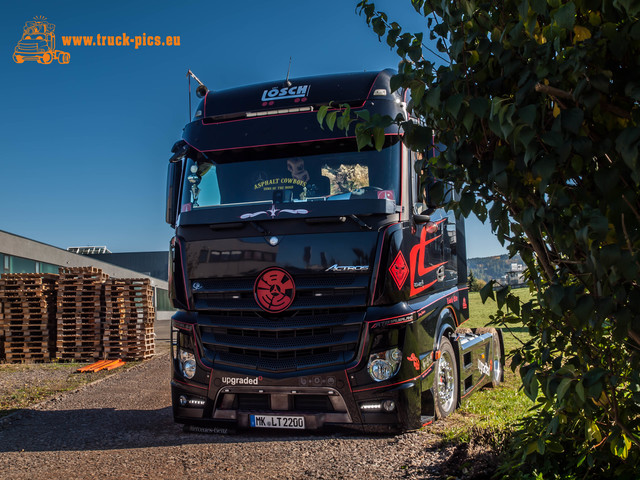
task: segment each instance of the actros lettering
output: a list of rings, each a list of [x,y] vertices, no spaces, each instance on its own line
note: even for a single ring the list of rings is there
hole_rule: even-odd
[[[370,270],[368,265],[362,266],[343,266],[336,264],[335,264],[330,267],[325,270],[325,271],[330,272],[330,271],[341,272],[357,272],[366,271]]]

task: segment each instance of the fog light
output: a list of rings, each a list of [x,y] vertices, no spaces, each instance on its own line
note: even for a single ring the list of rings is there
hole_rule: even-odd
[[[391,412],[395,410],[396,406],[395,402],[392,400],[387,400],[382,403],[382,405],[383,409],[388,412]]]
[[[370,355],[368,365],[368,370],[372,379],[378,382],[384,381],[389,379],[398,373],[401,364],[402,354],[400,350],[396,348],[380,353]]]
[[[196,363],[194,354],[188,351],[180,350],[179,357],[180,366],[182,375],[186,378],[190,379],[194,377],[196,370]]]
[[[180,395],[178,400],[181,407],[186,407],[188,404],[188,400],[186,396],[184,395]]]

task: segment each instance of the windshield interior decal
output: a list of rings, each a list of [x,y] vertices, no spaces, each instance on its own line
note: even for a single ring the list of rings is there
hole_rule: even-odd
[[[294,214],[305,215],[309,213],[309,211],[305,209],[277,209],[273,203],[269,210],[249,213],[246,213],[240,216],[241,219],[246,219],[255,217],[261,215],[270,215],[273,219],[281,213],[287,213]]]

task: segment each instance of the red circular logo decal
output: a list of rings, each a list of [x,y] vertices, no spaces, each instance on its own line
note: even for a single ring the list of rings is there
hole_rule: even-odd
[[[254,297],[259,306],[264,310],[270,313],[277,313],[286,310],[293,302],[295,295],[295,285],[292,276],[283,269],[276,267],[272,267],[262,272],[256,280],[254,287]]]

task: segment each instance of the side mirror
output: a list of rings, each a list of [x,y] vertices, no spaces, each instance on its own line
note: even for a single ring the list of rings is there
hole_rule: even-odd
[[[171,150],[173,154],[169,161],[171,163],[180,162],[187,153],[190,146],[183,140],[178,140],[173,146]]]
[[[419,224],[426,223],[430,221],[430,217],[429,215],[421,214],[416,214],[413,216],[415,223]]]
[[[166,199],[166,222],[173,228],[175,228],[178,207],[179,205],[179,199],[180,183],[182,171],[182,162],[172,162],[168,164]]]

